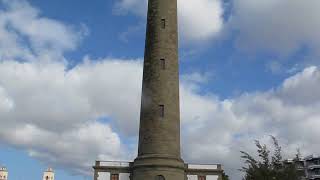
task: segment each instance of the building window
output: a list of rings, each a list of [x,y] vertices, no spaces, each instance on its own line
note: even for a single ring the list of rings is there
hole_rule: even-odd
[[[165,180],[164,176],[160,175],[156,176],[156,179],[154,180]]]
[[[198,180],[206,180],[206,176],[198,176]]]
[[[119,180],[119,174],[112,174],[111,176],[111,180]]]
[[[164,19],[161,19],[161,25],[162,29],[165,29],[166,27],[166,19],[162,18]]]
[[[165,112],[164,105],[159,105],[159,116],[162,118],[164,118]]]
[[[161,69],[165,70],[166,66],[166,64],[165,59],[160,59],[160,63]]]
[[[46,180],[49,180],[49,178],[50,177],[46,176]]]

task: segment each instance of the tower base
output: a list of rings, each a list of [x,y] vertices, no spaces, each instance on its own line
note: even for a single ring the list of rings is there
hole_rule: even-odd
[[[185,170],[186,166],[182,159],[160,155],[147,155],[145,156],[141,156],[136,159],[133,164],[132,169],[132,180],[150,180],[148,179],[155,180],[184,180],[186,179]]]
[[[153,157],[149,157],[145,156],[143,157],[139,157],[133,162],[124,162],[102,161],[96,161],[94,168],[94,180],[159,180],[197,180],[201,179],[212,180],[222,180],[223,169],[220,164],[185,164],[181,159],[164,157],[159,156]]]

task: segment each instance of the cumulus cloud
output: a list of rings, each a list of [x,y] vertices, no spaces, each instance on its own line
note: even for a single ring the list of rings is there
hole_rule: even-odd
[[[15,106],[4,106],[6,111],[0,113],[0,119],[5,126],[1,126],[1,141],[29,151],[30,155],[47,162],[62,166],[66,166],[77,172],[87,173],[94,159],[116,160],[129,158],[134,156],[134,152],[128,152],[126,145],[122,143],[124,139],[120,139],[120,135],[125,133],[127,137],[135,137],[137,133],[142,69],[140,61],[107,59],[94,64],[90,60],[66,72],[63,63],[41,65],[33,62],[21,63],[10,61],[2,62],[0,66],[2,92],[0,98],[8,99]],[[307,153],[317,152],[318,147],[317,138],[320,134],[316,128],[319,117],[320,100],[317,94],[312,92],[317,90],[320,79],[320,70],[316,67],[310,67],[288,79],[278,88],[265,92],[247,93],[233,99],[221,100],[216,96],[211,94],[199,94],[196,88],[188,88],[198,86],[198,81],[183,81],[181,85],[181,106],[183,153],[185,160],[189,162],[204,162],[209,163],[218,162],[223,164],[228,172],[232,174],[234,179],[239,179],[239,174],[237,170],[241,165],[238,151],[243,150],[252,150],[252,140],[257,139],[265,139],[265,135],[273,134],[286,144],[286,152],[294,152],[295,148],[299,147]],[[95,120],[100,117],[110,117],[112,124]],[[305,98],[307,94],[314,97]],[[118,130],[114,131],[115,126]],[[55,142],[53,146],[51,142]]]
[[[209,40],[220,34],[222,30],[228,32],[235,38],[235,44],[237,48],[243,51],[251,53],[260,52],[274,53],[278,55],[285,56],[295,53],[304,48],[310,49],[312,54],[319,56],[320,52],[320,37],[318,31],[320,24],[318,20],[319,14],[318,10],[320,6],[320,2],[316,0],[301,1],[299,0],[270,0],[266,1],[244,0],[236,0],[232,2],[230,7],[225,7],[222,0],[179,0],[179,24],[180,33],[183,41],[196,42],[201,42]],[[142,17],[146,15],[147,0],[117,0],[114,10],[119,14],[128,13],[133,13]],[[224,24],[223,14],[226,10],[230,16]]]
[[[48,164],[66,168],[73,172],[89,175],[95,159],[126,159],[129,153],[125,145],[121,143],[120,133],[129,136],[137,129],[137,117],[138,107],[132,108],[132,104],[126,102],[138,101],[138,96],[132,96],[124,91],[139,94],[142,75],[141,60],[102,59],[94,64],[87,56],[81,64],[68,71],[68,64],[63,54],[77,47],[84,34],[61,22],[41,17],[40,12],[25,1],[19,0],[10,1],[2,0],[0,14],[0,120],[1,124],[0,131],[0,142],[26,150],[31,156],[41,160]],[[112,123],[104,119],[121,119]],[[122,108],[128,109],[125,114],[118,111]],[[130,129],[124,129],[124,124],[130,125]],[[122,84],[128,85],[126,90]],[[126,108],[127,104],[130,108]],[[119,129],[117,133],[115,129]]]
[[[320,27],[320,23],[318,19],[320,15],[318,10],[320,6],[320,2],[316,0],[309,0],[305,1],[295,0],[270,0],[266,1],[246,0],[235,0],[231,20],[229,22],[234,30],[236,30],[239,34],[237,38],[237,47],[243,50],[251,52],[273,52],[283,55],[287,55],[306,47],[311,49],[319,53],[320,37],[318,31]]]
[[[198,95],[191,91],[186,91],[182,88],[181,98],[183,129],[183,148],[185,158],[193,162],[201,161],[207,163],[214,161],[220,162],[224,164],[228,173],[232,174],[232,179],[241,179],[238,170],[241,166],[239,151],[242,150],[253,152],[253,140],[257,139],[265,141],[267,135],[273,135],[280,139],[281,143],[284,144],[284,150],[287,157],[294,154],[296,148],[301,148],[305,154],[316,153],[319,146],[317,139],[320,135],[316,127],[319,123],[320,113],[318,112],[320,107],[320,98],[318,94],[320,78],[320,69],[317,67],[310,67],[297,74],[285,80],[282,85],[277,88],[265,92],[247,93],[232,99],[220,100],[215,96],[209,94],[205,95]]]
[[[78,128],[62,132],[61,134],[44,130],[32,124],[22,124],[15,128],[9,128],[2,130],[0,134],[3,136],[2,140],[4,140],[11,144],[23,149],[28,149],[28,152],[31,157],[39,159],[48,164],[61,167],[68,167],[68,171],[71,172],[84,175],[92,175],[91,169],[87,168],[93,165],[92,159],[98,159],[103,158],[112,159],[119,156],[121,151],[122,151],[119,138],[117,134],[113,132],[110,126],[105,124],[95,123],[85,124]],[[95,147],[93,148],[87,148],[89,147]]]
[[[63,53],[66,51],[75,49],[81,40],[87,33],[85,26],[81,26],[77,32],[74,27],[70,26],[58,21],[41,16],[41,14],[39,10],[31,6],[28,2],[21,0],[1,0],[0,3],[2,7],[0,10],[0,59],[12,59],[35,60],[37,60],[40,55],[42,60],[51,60],[47,58],[63,59]]]
[[[223,26],[223,16],[222,18],[223,12],[222,1],[218,0],[178,0],[179,10],[179,19],[180,31],[183,37],[190,41],[208,41],[219,33]]]
[[[142,69],[139,61],[105,60],[100,63],[85,63],[67,72],[64,63],[50,63],[42,64],[34,62],[21,63],[14,61],[4,61],[0,63],[0,83],[1,87],[0,96],[1,141],[28,150],[33,157],[42,159],[51,164],[74,168],[79,172],[89,171],[89,167],[95,159],[105,158],[111,160],[117,158],[126,158],[126,147],[121,145],[119,134],[134,136],[137,131],[138,121],[139,99]],[[108,123],[97,120],[101,118],[117,119],[113,127]],[[113,128],[118,128],[120,132],[115,132]]]
[[[193,42],[200,42],[207,41],[214,37],[219,33],[223,26],[223,9],[221,0],[178,0],[179,28],[184,41]],[[115,6],[115,13],[121,14],[130,12],[143,17],[146,16],[147,10],[147,0],[118,0]]]

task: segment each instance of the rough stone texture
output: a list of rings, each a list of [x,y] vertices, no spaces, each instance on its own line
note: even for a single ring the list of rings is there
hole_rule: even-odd
[[[150,0],[149,4],[146,45],[144,67],[141,110],[140,121],[139,156],[150,154],[163,154],[175,157],[180,159],[180,133],[179,100],[179,76],[178,72],[177,37],[177,25],[176,4],[176,0]],[[160,117],[159,105],[164,105],[164,118]],[[161,19],[166,18],[166,29],[161,29]],[[160,59],[166,59],[166,69],[162,69]]]
[[[185,178],[184,171],[182,170],[171,168],[167,168],[154,167],[150,168],[146,168],[140,169],[135,171],[135,174],[133,174],[133,179],[146,180],[157,180],[156,177],[158,175],[163,175],[165,178],[165,180],[184,180]]]
[[[133,165],[133,180],[155,179],[156,175],[163,175],[168,180],[181,180],[185,179],[185,171],[184,163],[181,158],[180,151],[180,119],[179,96],[179,75],[178,52],[178,38],[177,15],[177,0],[149,0],[148,11],[146,40],[143,78],[142,97],[140,120],[139,143],[138,156]],[[164,105],[164,117],[161,118],[160,105]],[[160,59],[165,59],[165,69],[164,69]],[[163,19],[165,19],[165,28],[163,28]]]

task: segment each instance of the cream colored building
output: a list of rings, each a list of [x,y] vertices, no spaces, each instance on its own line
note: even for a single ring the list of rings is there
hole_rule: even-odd
[[[6,167],[0,167],[0,180],[8,180],[8,172]]]
[[[43,180],[54,180],[54,172],[52,168],[48,168],[44,173],[43,176]]]

